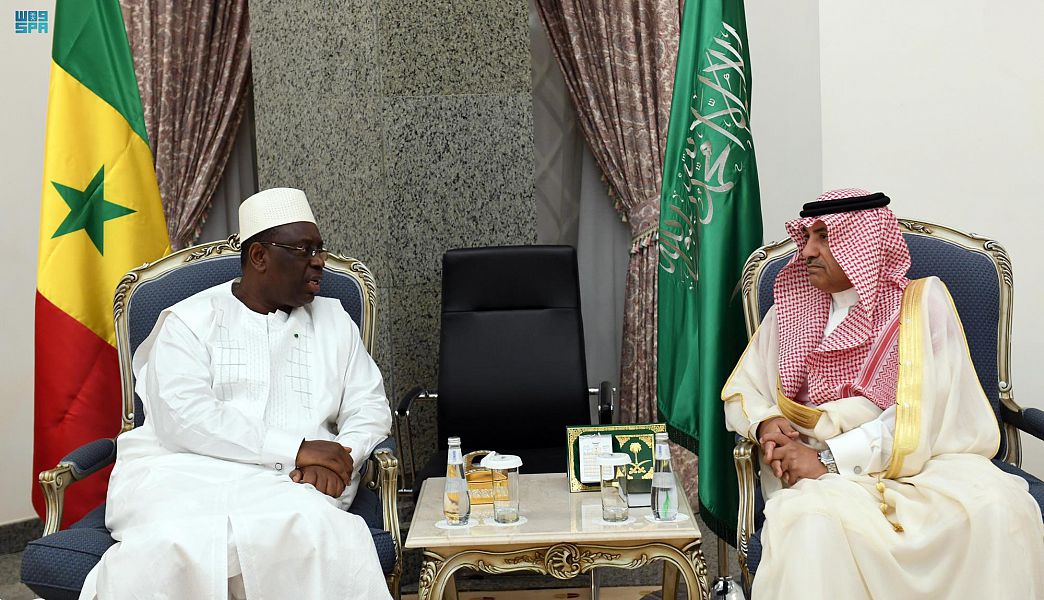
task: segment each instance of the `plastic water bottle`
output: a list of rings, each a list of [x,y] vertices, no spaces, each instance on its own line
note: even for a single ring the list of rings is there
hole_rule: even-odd
[[[651,497],[652,510],[655,519],[662,521],[672,521],[676,518],[678,510],[677,489],[674,475],[672,469],[667,433],[655,433],[654,468]]]
[[[465,477],[463,456],[461,450],[460,437],[449,437],[448,442],[448,453],[444,500],[444,516],[447,524],[463,526],[468,524],[470,513],[470,501]]]

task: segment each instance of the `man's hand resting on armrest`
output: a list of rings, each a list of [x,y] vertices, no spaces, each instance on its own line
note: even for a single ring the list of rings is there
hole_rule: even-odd
[[[776,477],[782,478],[784,469],[781,462],[775,452],[776,448],[783,447],[800,436],[787,419],[783,417],[774,417],[759,424],[757,430],[758,442],[761,447],[763,462],[770,465]]]
[[[350,484],[354,466],[354,462],[350,454],[351,449],[333,441],[313,440],[305,440],[300,446],[296,458],[296,466],[298,470],[311,466],[325,467],[339,477],[345,486]]]
[[[311,484],[319,491],[334,498],[338,498],[344,492],[346,485],[344,481],[333,471],[325,467],[314,465],[310,465],[293,470],[290,474],[291,479],[297,483],[306,483]]]

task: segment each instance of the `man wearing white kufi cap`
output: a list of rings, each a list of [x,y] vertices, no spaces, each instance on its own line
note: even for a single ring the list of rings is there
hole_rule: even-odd
[[[88,576],[80,598],[254,598],[377,599],[390,597],[369,530],[362,518],[344,511],[354,500],[364,459],[390,431],[391,417],[379,370],[364,348],[358,328],[336,300],[317,296],[327,253],[304,192],[286,187],[262,191],[243,202],[240,209],[243,276],[197,294],[165,310],[133,358],[137,392],[145,405],[145,424],[121,436],[116,464],[110,478],[105,521],[117,541]]]

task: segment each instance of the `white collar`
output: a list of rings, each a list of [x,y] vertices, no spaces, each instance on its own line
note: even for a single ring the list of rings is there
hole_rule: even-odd
[[[859,303],[859,296],[858,291],[853,286],[845,290],[831,294],[831,301],[834,309],[849,308]]]

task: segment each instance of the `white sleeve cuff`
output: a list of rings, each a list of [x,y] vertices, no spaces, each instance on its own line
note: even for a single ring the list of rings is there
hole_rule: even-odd
[[[367,444],[363,436],[353,435],[347,435],[343,436],[339,436],[336,441],[347,448],[351,448],[350,454],[353,460],[353,472],[360,473],[364,469],[366,460],[370,457],[366,447]]]
[[[278,471],[290,472],[296,465],[296,457],[303,440],[301,436],[294,435],[281,430],[269,428],[266,433],[261,453],[260,464],[271,467]]]
[[[862,428],[857,428],[834,437],[826,441],[834,458],[839,474],[848,476],[868,474],[869,467],[872,459],[871,441]]]

